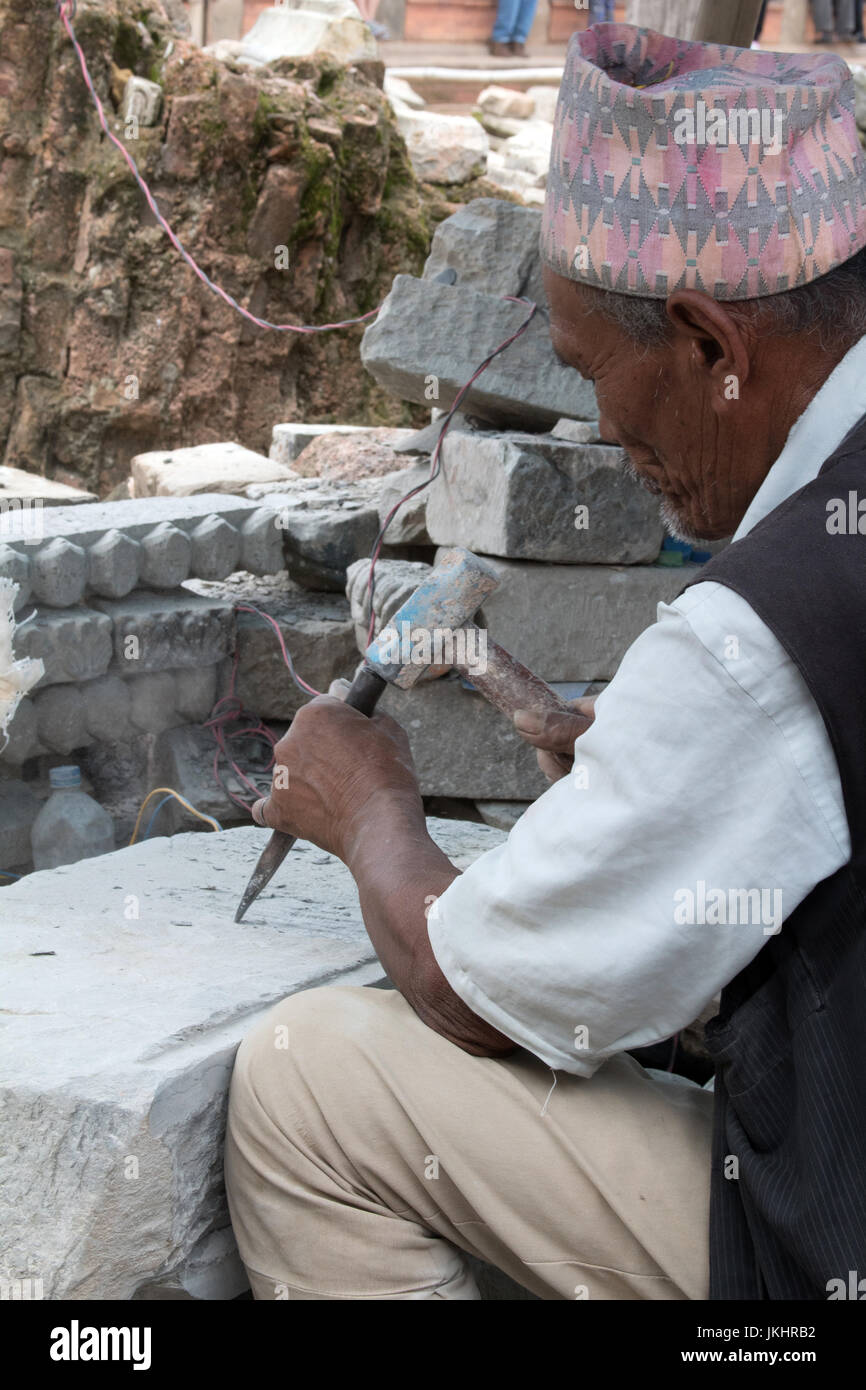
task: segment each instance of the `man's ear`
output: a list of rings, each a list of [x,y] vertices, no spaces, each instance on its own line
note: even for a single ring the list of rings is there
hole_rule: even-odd
[[[674,292],[666,301],[666,310],[673,327],[676,341],[689,353],[691,366],[709,376],[714,406],[719,413],[726,412],[732,403],[737,401],[750,373],[752,356],[756,345],[755,336],[749,324],[731,314],[727,307],[698,290],[682,289]]]

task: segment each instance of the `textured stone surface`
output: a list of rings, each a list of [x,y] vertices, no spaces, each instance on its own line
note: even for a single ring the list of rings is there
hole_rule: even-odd
[[[97,600],[94,606],[111,620],[113,627],[114,657],[118,671],[123,675],[213,665],[233,649],[233,613],[230,605],[189,593],[159,594],[137,591],[125,599],[117,601]]]
[[[119,531],[113,529],[106,532],[88,549],[88,576],[87,587],[100,596],[110,598],[121,598],[135,588],[140,575],[142,556],[140,543]]]
[[[625,652],[642,631],[655,621],[658,602],[671,602],[700,571],[700,566],[690,565],[673,568],[651,565],[543,565],[490,559],[502,579],[499,587],[486,599],[483,612],[491,637],[547,681],[609,680],[614,675]]]
[[[499,800],[534,800],[548,785],[538,768],[534,750],[520,738],[507,719],[478,695],[466,689],[458,678],[446,677],[416,686],[408,692],[390,686],[381,699],[379,707],[394,717],[407,731],[423,795]]]
[[[191,573],[207,581],[222,579],[237,569],[241,551],[241,532],[224,519],[212,514],[199,523],[191,533]]]
[[[373,604],[375,616],[374,633],[381,630],[397,610],[430,574],[431,566],[426,563],[402,560],[381,560],[376,564]],[[360,559],[348,568],[346,588],[358,651],[363,654],[366,650],[370,616],[368,591],[369,559]]]
[[[332,680],[352,675],[358,659],[348,601],[336,594],[313,594],[294,586],[283,600],[260,600],[257,605],[277,622],[297,673],[308,684],[325,694]],[[288,720],[310,697],[293,682],[284,662],[272,627],[255,614],[239,613],[237,617],[237,694],[246,707],[265,719]]]
[[[517,434],[448,434],[442,445],[443,472],[429,487],[426,514],[427,531],[437,544],[463,546],[489,555],[563,563],[641,563],[656,559],[664,534],[656,500],[622,470],[620,450],[604,446],[579,445],[546,436]]]
[[[541,226],[541,212],[493,198],[474,199],[438,225],[423,273],[424,279],[433,279],[447,269],[455,271],[458,284],[495,296],[524,295],[540,258],[539,241]]]
[[[459,285],[445,285],[398,274],[379,315],[362,339],[362,361],[378,383],[404,399],[448,408],[490,351],[517,332],[527,316],[527,308]],[[537,313],[519,339],[491,363],[465,397],[465,411],[506,427],[550,428],[561,417],[596,419],[598,410],[592,385],[553,354],[546,318]]]
[[[241,41],[241,58],[268,64],[282,58],[299,58],[315,54],[326,55],[346,64],[377,57],[377,46],[371,30],[363,21],[357,7],[349,0],[280,0],[279,4],[263,11]]]
[[[346,571],[353,561],[369,553],[379,528],[377,480],[351,483],[330,483],[317,479],[309,479],[294,486],[291,492],[269,496],[267,500],[276,512],[275,518],[282,538],[285,561],[292,579],[308,588],[341,592],[344,588]]]
[[[271,574],[282,568],[284,562],[283,551],[283,540],[279,513],[267,508],[262,508],[246,518],[241,529],[241,563],[245,570],[258,574]]]
[[[136,456],[132,461],[133,497],[140,498],[154,496],[190,496],[205,493],[226,493],[240,495],[249,484],[286,481],[293,475],[283,465],[243,447],[234,441],[195,446],[169,451],[157,451]]]
[[[31,860],[30,829],[43,804],[30,785],[17,779],[0,779],[0,871],[5,870],[13,871],[27,865]],[[0,887],[6,888],[6,880],[0,879]]]
[[[111,674],[89,682],[81,689],[85,701],[87,729],[94,739],[118,743],[128,736],[130,723],[130,688],[135,681],[124,681],[118,676]]]
[[[156,671],[149,673],[144,673],[128,681],[130,722],[139,731],[156,735],[179,724],[180,718],[175,708],[175,683],[170,671]]]
[[[44,506],[73,505],[97,501],[96,495],[26,470],[7,466],[0,466],[0,508],[12,501],[23,499],[39,500]]]
[[[16,1136],[1,1158],[0,1278],[41,1277],[46,1298],[124,1300],[174,1287],[200,1298],[230,1299],[246,1286],[230,1231],[222,1181],[222,1149],[227,1089],[236,1045],[270,1006],[296,990],[336,982],[366,983],[382,977],[364,928],[353,882],[344,865],[304,843],[239,926],[232,921],[240,894],[266,841],[262,831],[253,828],[154,839],[91,862],[37,874],[3,891],[4,1042],[2,1068],[3,1130]],[[430,821],[431,834],[460,869],[503,840],[500,833],[475,823]]]
[[[189,574],[192,549],[190,539],[186,532],[168,522],[162,522],[146,535],[140,544],[140,579],[143,587],[176,588]]]
[[[58,683],[85,681],[101,675],[107,670],[112,656],[112,621],[103,613],[84,606],[55,610],[41,609],[16,631],[16,654],[38,658],[44,662],[45,671],[39,688]]]
[[[34,697],[38,738],[41,745],[53,752],[67,754],[91,741],[87,721],[87,707],[81,688],[76,685],[52,686]]]
[[[124,90],[121,111],[121,118],[125,123],[132,119],[136,120],[140,126],[151,127],[158,123],[162,104],[162,90],[159,84],[144,78],[133,76],[128,79]]]
[[[296,463],[297,473],[307,477],[319,477],[326,481],[355,481],[381,476],[400,468],[403,461],[395,451],[395,447],[413,438],[414,430],[370,429],[356,434],[325,434],[311,440]]]
[[[482,800],[475,803],[485,823],[495,828],[506,832],[510,831],[531,803],[522,801],[486,801]]]
[[[500,151],[508,167],[528,173],[540,182],[545,182],[550,160],[550,155],[553,127],[551,123],[543,120],[526,121],[522,129],[505,141]]]
[[[437,184],[463,184],[484,173],[489,149],[489,141],[486,131],[471,117],[440,114],[428,110],[418,111],[399,105],[396,114],[398,127],[405,140],[411,163],[418,178],[425,182]]]
[[[78,603],[84,593],[87,576],[87,555],[83,548],[59,536],[43,545],[32,554],[30,564],[30,579],[33,597],[36,601],[57,607],[67,607]]]
[[[190,275],[148,212],[131,174],[104,135],[53,0],[0,0],[4,79],[0,99],[4,165],[1,262],[8,259],[9,279],[0,292],[0,353],[8,354],[0,390],[0,457],[5,463],[104,493],[127,478],[133,454],[235,438],[266,454],[273,421],[295,418],[409,423],[402,408],[375,388],[358,361],[356,331],[306,337],[256,330]],[[90,0],[75,26],[109,122],[128,146],[191,255],[255,315],[271,322],[316,324],[361,315],[384,296],[398,267],[419,272],[429,239],[433,197],[418,188],[388,100],[375,84],[375,70],[321,58],[304,59],[303,76],[292,62],[253,68],[219,61],[173,31],[165,10],[187,11],[181,0]],[[140,81],[157,83],[164,98],[158,120],[129,141],[123,121],[124,69]],[[288,257],[275,266],[275,245],[248,244],[247,229],[265,226],[275,184],[285,191],[278,239]],[[221,23],[236,0],[213,0],[210,23]],[[372,53],[376,45],[356,14],[354,22]]]
[[[10,546],[0,543],[0,580],[7,579],[16,585],[16,593],[13,601],[15,613],[19,611],[27,605],[31,594],[29,556],[22,550],[15,550]]]
[[[20,766],[28,759],[43,750],[39,742],[37,719],[33,699],[25,698],[20,701],[8,729],[8,741],[5,746],[2,755],[3,762],[14,767]]]
[[[221,759],[219,782],[213,772],[215,744],[211,732],[194,725],[181,725],[161,733],[155,743],[153,755],[154,776],[160,784],[173,787],[204,814],[212,816],[224,827],[232,823],[250,824],[246,808],[251,794],[250,787]],[[233,747],[234,758],[243,750],[240,760],[246,778],[254,784],[262,796],[267,795],[271,787],[272,771],[266,769],[268,759],[263,742],[251,741]],[[195,820],[179,804],[173,803],[163,808],[158,826],[158,833],[169,834],[195,827]],[[229,793],[240,799],[240,806]]]
[[[431,544],[426,525],[427,489],[426,485],[422,490],[401,505],[389,523],[385,538],[387,545],[417,544],[426,545]],[[392,508],[416,488],[429,482],[430,474],[430,463],[428,459],[412,468],[404,469],[388,474],[382,478],[378,504],[379,523],[383,526]]]
[[[269,453],[270,458],[290,470],[301,453],[313,440],[323,436],[338,435],[359,436],[369,431],[372,427],[324,424],[307,424],[300,422],[287,422],[274,425]]]
[[[523,91],[498,85],[492,84],[481,91],[478,97],[478,105],[484,113],[499,117],[512,118],[519,120],[529,120],[535,113],[535,104],[533,98]]]

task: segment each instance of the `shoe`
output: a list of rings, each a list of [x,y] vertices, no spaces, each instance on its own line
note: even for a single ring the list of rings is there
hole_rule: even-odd
[[[525,58],[530,56],[526,46],[525,42],[512,42],[509,46],[512,55]]]
[[[834,44],[835,40],[835,34],[831,32],[823,31],[815,38],[813,42],[818,45]]]
[[[511,56],[511,49],[509,44],[503,42],[499,42],[491,39],[488,43],[488,48],[491,55],[499,57],[507,57]]]

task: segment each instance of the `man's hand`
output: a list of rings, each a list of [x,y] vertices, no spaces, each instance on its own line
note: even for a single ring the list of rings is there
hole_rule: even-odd
[[[424,826],[424,811],[407,737],[403,729],[390,717],[379,713],[370,718],[346,706],[340,699],[330,695],[317,697],[298,711],[288,733],[276,746],[272,793],[254,808],[254,817],[269,827],[307,839],[347,862],[365,817],[370,815],[373,803],[382,797],[399,806],[404,817]]]
[[[594,721],[595,696],[585,697],[569,702],[574,714],[526,710],[516,712],[513,719],[515,727],[524,739],[538,750],[537,757],[539,767],[549,781],[554,782],[569,774],[572,769],[574,760],[574,742]]]

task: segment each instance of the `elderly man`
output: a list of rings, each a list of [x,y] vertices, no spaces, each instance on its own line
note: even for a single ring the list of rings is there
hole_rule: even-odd
[[[266,821],[336,853],[356,877],[365,924],[396,991],[329,988],[287,998],[242,1045],[233,1079],[226,1172],[235,1233],[257,1297],[318,1299],[477,1298],[465,1251],[484,1258],[545,1299],[829,1298],[851,1270],[866,1271],[864,1062],[866,1058],[866,663],[866,174],[853,118],[850,73],[835,56],[800,57],[687,43],[625,26],[603,26],[572,38],[560,95],[542,236],[552,339],[561,358],[595,383],[603,437],[618,442],[677,536],[735,539],[635,643],[593,710],[552,720],[517,716],[556,780],[499,846],[460,875],[430,839],[404,733],[387,717],[365,718],[328,697],[303,708],[278,752],[291,783],[265,803]],[[629,1051],[675,1035],[722,990],[721,1008],[706,1030],[716,1090],[642,1068]]]

